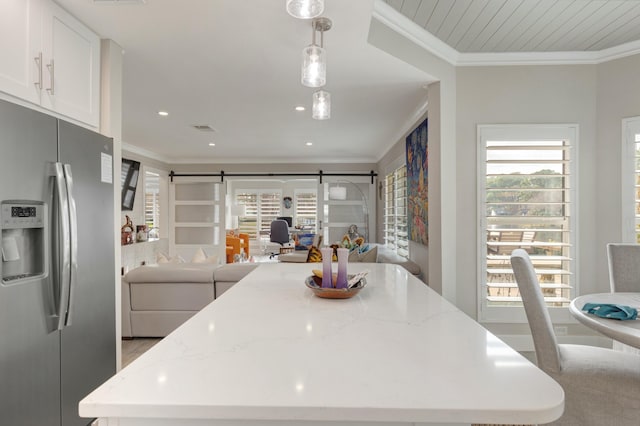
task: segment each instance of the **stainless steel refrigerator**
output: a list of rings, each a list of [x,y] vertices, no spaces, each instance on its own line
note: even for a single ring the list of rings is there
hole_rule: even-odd
[[[113,196],[113,147],[111,139],[51,116],[0,100],[0,206],[2,237],[2,253],[0,291],[0,424],[15,426],[53,425],[72,426],[89,424],[91,420],[78,417],[78,401],[116,372],[115,326]]]

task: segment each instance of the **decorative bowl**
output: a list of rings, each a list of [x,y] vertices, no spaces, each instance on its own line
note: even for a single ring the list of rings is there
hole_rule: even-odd
[[[306,286],[312,290],[316,296],[323,298],[336,299],[346,299],[355,296],[366,284],[366,280],[363,278],[351,287],[349,288],[322,288],[322,278],[312,275],[307,277],[305,281]],[[348,278],[350,278],[354,275],[349,275]]]

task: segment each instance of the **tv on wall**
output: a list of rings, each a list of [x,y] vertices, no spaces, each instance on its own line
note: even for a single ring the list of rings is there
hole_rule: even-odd
[[[140,162],[133,160],[123,158],[122,161],[121,177],[122,191],[122,201],[121,206],[122,210],[132,210],[134,203],[140,166]]]

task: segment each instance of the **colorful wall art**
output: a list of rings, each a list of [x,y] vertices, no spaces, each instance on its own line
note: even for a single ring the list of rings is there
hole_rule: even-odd
[[[406,149],[408,210],[407,215],[409,239],[416,242],[424,245],[428,245],[428,134],[428,118],[407,136],[406,141]]]

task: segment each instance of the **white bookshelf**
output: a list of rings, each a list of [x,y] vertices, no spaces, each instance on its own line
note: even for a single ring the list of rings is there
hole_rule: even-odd
[[[169,185],[170,201],[170,249],[171,255],[180,255],[188,262],[199,247],[209,255],[217,255],[221,262],[225,257],[224,231],[225,215],[224,201],[225,197],[225,185],[220,183],[209,180],[205,177],[199,178],[184,178],[174,177],[174,181]]]

